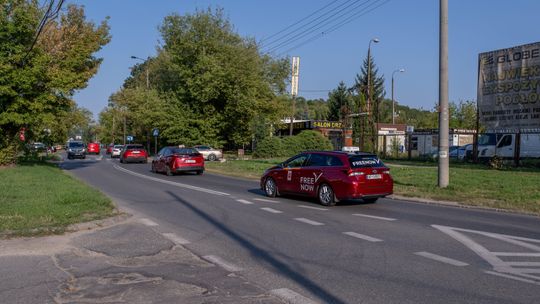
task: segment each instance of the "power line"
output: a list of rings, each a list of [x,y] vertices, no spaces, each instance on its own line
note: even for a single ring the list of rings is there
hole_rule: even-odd
[[[271,35],[262,39],[260,42],[262,43],[267,40],[272,38],[286,31],[305,20],[323,10],[326,8],[339,0],[335,0],[333,1],[319,9],[315,11],[309,15],[294,23],[284,28],[278,32]]]
[[[263,48],[267,48],[276,43],[277,43],[282,40],[310,25],[311,24],[341,8],[348,3],[352,1],[354,1],[353,3],[348,6],[353,5],[354,5],[354,3],[359,1],[361,0],[346,0],[346,1],[340,4],[326,12],[306,23],[296,28],[289,28],[289,32],[283,35],[264,44]],[[302,19],[302,21],[307,19],[313,15],[315,14],[310,14],[309,17],[306,17]],[[301,23],[301,21],[294,23],[297,24]],[[337,1],[335,1],[330,4],[332,4]],[[325,8],[327,7],[326,5]]]
[[[365,15],[387,3],[392,0],[387,0],[372,8],[368,9],[372,4],[375,4],[383,0],[377,0],[371,4],[363,10],[358,12],[355,14],[349,17],[340,23],[335,25],[326,31],[324,31],[313,36],[279,54],[278,53],[278,57],[288,53],[289,52],[321,38],[340,28],[364,15]]]
[[[352,13],[371,1],[372,0],[367,0],[357,5],[350,9],[349,8],[358,3],[356,2],[352,3],[352,4],[345,7],[338,11],[321,21],[298,34],[295,35],[286,40],[276,46],[272,47],[268,52],[271,53],[279,49],[300,37],[308,35],[336,21],[343,17]]]

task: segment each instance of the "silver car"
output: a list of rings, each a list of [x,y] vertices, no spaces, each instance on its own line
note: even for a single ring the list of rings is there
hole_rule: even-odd
[[[201,145],[197,145],[193,147],[198,151],[198,152],[202,154],[205,159],[209,161],[214,161],[222,158],[222,154],[221,150],[215,149],[209,146]]]
[[[111,158],[121,157],[120,156],[121,152],[124,146],[125,145],[114,145],[111,152]]]

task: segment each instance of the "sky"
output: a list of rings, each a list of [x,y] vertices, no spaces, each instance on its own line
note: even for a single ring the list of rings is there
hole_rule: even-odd
[[[158,28],[166,16],[175,13],[180,15],[189,14],[201,9],[221,7],[239,34],[244,37],[251,37],[261,42],[265,52],[277,46],[273,56],[300,56],[299,83],[299,95],[308,99],[327,98],[329,90],[335,89],[341,80],[351,87],[367,54],[369,41],[374,38],[379,39],[379,43],[371,43],[371,52],[379,74],[385,77],[386,97],[391,99],[391,80],[393,72],[399,69],[405,69],[404,73],[394,72],[394,98],[400,104],[411,107],[432,110],[438,101],[439,31],[439,0],[218,0],[68,0],[65,2],[84,6],[87,19],[98,24],[108,16],[112,41],[95,55],[104,60],[98,72],[90,81],[88,87],[77,92],[74,97],[79,106],[89,109],[95,116],[107,106],[109,96],[119,90],[135,64],[141,62],[129,57],[136,56],[141,58],[154,57],[161,40]],[[456,102],[476,99],[478,53],[540,41],[540,33],[537,20],[540,9],[540,0],[449,0],[449,100]],[[317,24],[313,22],[286,38],[299,35],[289,43],[279,46],[284,39],[270,44],[287,32],[272,36],[326,6],[326,8],[297,25],[302,25],[336,7],[344,10],[326,21],[337,20],[307,36],[301,32]],[[349,20],[346,24],[300,47],[288,50],[314,35]],[[346,19],[349,15],[341,16],[344,12],[357,13],[353,19]]]

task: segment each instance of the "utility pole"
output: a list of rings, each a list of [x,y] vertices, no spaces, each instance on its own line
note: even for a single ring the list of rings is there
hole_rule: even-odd
[[[449,133],[448,88],[448,0],[440,0],[440,18],[439,51],[439,153],[438,176],[438,184],[439,188],[446,188],[449,183],[449,159],[448,155]]]
[[[290,121],[290,130],[289,135],[292,136],[293,134],[294,121],[295,109],[295,98],[298,93],[299,68],[299,61],[300,61],[299,57],[295,56],[292,59],[292,71],[291,84],[292,106],[292,111]]]

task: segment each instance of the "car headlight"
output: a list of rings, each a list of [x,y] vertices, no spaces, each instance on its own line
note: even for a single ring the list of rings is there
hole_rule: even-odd
[[[73,152],[71,148],[70,149],[69,147],[68,152]]]

